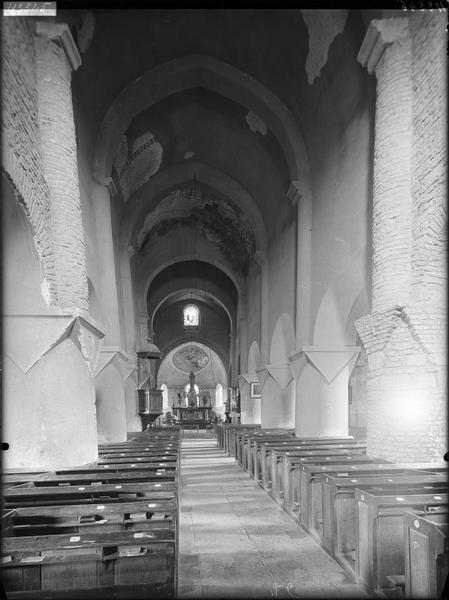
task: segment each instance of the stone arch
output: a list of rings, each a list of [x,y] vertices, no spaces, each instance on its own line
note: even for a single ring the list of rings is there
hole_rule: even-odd
[[[257,370],[260,368],[261,360],[259,345],[256,341],[252,341],[248,355],[248,372],[255,375]]]
[[[95,379],[96,411],[97,419],[98,439],[99,443],[126,441],[127,437],[126,409],[125,408],[125,390],[121,373],[114,363],[110,363],[103,369],[102,369]]]
[[[149,288],[152,282],[158,274],[168,267],[176,263],[195,260],[209,263],[222,270],[231,280],[235,286],[240,298],[241,294],[245,287],[245,283],[242,277],[231,270],[226,264],[213,260],[206,254],[196,253],[198,254],[190,254],[177,256],[160,263],[156,269],[152,270],[144,284],[144,292],[143,297],[146,303],[146,300]]]
[[[191,343],[198,343],[203,345],[209,348],[215,352],[223,364],[226,374],[226,370],[229,366],[229,362],[224,353],[224,350],[201,334],[201,333],[196,332],[189,335]],[[188,343],[185,337],[181,337],[172,339],[168,345],[164,349],[164,357],[177,347]],[[159,370],[162,365],[161,363]]]
[[[315,321],[313,340],[313,345],[350,345],[355,343],[355,332],[348,327],[348,319],[357,300],[365,307],[369,304],[365,289],[361,286],[362,276],[358,271],[348,270],[333,279],[321,300]]]
[[[278,319],[273,331],[269,359],[270,364],[289,364],[288,357],[291,355],[295,348],[295,336],[292,318],[287,313],[283,313]]]
[[[165,302],[171,298],[176,296],[182,291],[188,291],[188,289],[181,288],[168,294],[162,299],[157,303],[154,309],[148,316],[150,331],[154,330],[153,329],[153,325],[155,316],[159,309]],[[211,298],[215,302],[224,310],[228,317],[230,322],[231,332],[232,332],[234,324],[230,311],[227,305],[224,303],[214,294],[205,290],[201,290],[201,295],[207,297]],[[192,301],[195,302],[202,299],[194,294],[192,296]]]
[[[191,160],[173,165],[155,174],[150,181],[134,194],[127,203],[125,216],[121,231],[121,244],[126,247],[136,238],[138,229],[151,212],[147,210],[150,204],[153,211],[159,202],[171,191],[192,181],[196,178],[197,182],[206,186],[212,191],[226,197],[243,210],[249,221],[255,238],[256,250],[264,252],[267,246],[267,237],[265,225],[256,202],[249,192],[235,179],[221,170],[197,160]],[[151,201],[154,197],[157,201],[153,207]]]
[[[100,184],[106,185],[111,175],[112,165],[115,152],[125,132],[135,116],[166,97],[179,92],[197,87],[201,87],[222,95],[252,110],[262,118],[278,139],[284,153],[290,172],[292,181],[298,181],[310,188],[310,173],[304,142],[298,130],[296,122],[286,106],[267,88],[253,77],[226,63],[209,56],[199,54],[178,58],[162,64],[144,73],[119,93],[105,115],[97,137],[94,156],[94,176]]]

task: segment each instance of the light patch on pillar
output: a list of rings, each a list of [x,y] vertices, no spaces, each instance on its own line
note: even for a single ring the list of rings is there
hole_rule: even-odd
[[[266,123],[256,114],[250,110],[246,116],[246,121],[249,127],[254,133],[258,133],[264,136],[267,134],[268,128]]]
[[[397,390],[385,391],[387,403],[387,408],[385,416],[390,422],[401,423],[401,428],[408,427],[420,424],[427,415],[429,407],[429,400],[424,389]]]
[[[52,298],[49,283],[47,279],[48,278],[44,278],[41,284],[41,294],[47,306],[51,306],[52,304]]]
[[[147,132],[134,141],[132,148],[131,155],[124,166],[120,176],[120,183],[125,201],[127,201],[133,193],[143,185],[159,170],[162,161],[163,149],[161,144],[157,142],[154,135],[150,132]]]
[[[348,12],[346,9],[328,10],[305,9],[300,11],[309,32],[309,50],[305,66],[308,78],[308,82],[311,86],[315,79],[320,76],[321,71],[327,62],[329,49],[336,36],[343,32],[346,22]]]

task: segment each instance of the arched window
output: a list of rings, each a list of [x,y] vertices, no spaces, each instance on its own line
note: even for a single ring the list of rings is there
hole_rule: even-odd
[[[184,327],[199,327],[200,323],[200,313],[199,308],[193,304],[189,304],[184,307],[183,312],[183,323]]]

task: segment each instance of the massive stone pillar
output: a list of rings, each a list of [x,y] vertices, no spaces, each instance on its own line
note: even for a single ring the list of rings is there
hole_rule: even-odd
[[[36,68],[38,95],[38,107],[41,141],[42,164],[46,180],[50,189],[50,218],[55,262],[57,303],[60,308],[69,310],[88,311],[88,292],[86,263],[78,177],[77,150],[71,91],[71,72],[81,64],[80,56],[67,25],[43,22],[37,22],[36,51]]]
[[[102,322],[105,328],[105,344],[112,345],[121,345],[121,336],[116,274],[118,270],[115,263],[113,235],[111,217],[111,197],[114,191],[112,180],[109,188],[93,182],[91,194],[95,216],[97,252],[101,258],[98,262],[97,267],[99,286],[99,292],[102,311]]]
[[[111,197],[114,192],[114,186],[111,179],[110,187],[102,186],[94,182],[91,193],[95,214],[97,249],[98,255],[102,257],[98,265],[99,294],[102,312],[102,321],[105,328],[105,336],[104,345],[101,349],[96,372],[96,403],[97,425],[100,442],[117,442],[126,440],[127,425],[124,387],[125,373],[127,369],[128,357],[121,347],[122,338],[120,326],[118,295],[111,215]]]
[[[348,378],[360,349],[356,346],[334,346],[330,347],[318,346],[303,346],[302,350],[291,357],[292,368],[298,381],[302,384],[296,395],[295,432],[298,437],[319,436],[326,437],[339,436],[348,436]]]
[[[257,371],[257,375],[260,383],[262,397],[261,406],[261,424],[262,428],[294,428],[295,424],[295,385],[291,369],[289,364],[281,365],[267,364],[264,368]]]
[[[9,313],[4,318],[3,438],[10,446],[4,457],[4,466],[8,468],[51,469],[84,464],[97,458],[97,440],[94,380],[93,376],[98,350],[103,333],[88,317],[64,315],[14,314]]]
[[[259,385],[259,380],[255,374],[246,373],[239,375],[238,380],[240,395],[240,410],[241,416],[239,421],[243,424],[261,424],[261,396],[255,397],[255,395],[251,393],[252,384],[256,384]]]
[[[260,301],[261,305],[260,310],[260,324],[261,330],[260,334],[261,348],[261,359],[263,363],[268,362],[269,348],[269,336],[268,332],[269,314],[269,292],[268,269],[267,257],[259,251],[257,251],[254,258],[260,269]]]
[[[447,147],[443,132],[446,128],[447,100],[444,16],[413,14],[407,17],[371,21],[358,59],[377,79],[374,163],[373,219],[372,312],[355,324],[368,356],[368,378],[367,441],[369,453],[400,461],[440,460],[446,448],[446,382],[445,313],[446,309],[444,264],[447,185]]]
[[[50,235],[51,245],[38,244],[39,260],[49,268],[41,269],[44,276],[39,289],[35,284],[36,272],[27,282],[30,299],[19,294],[5,305],[4,330],[4,354],[3,437],[10,445],[3,464],[8,468],[49,469],[87,463],[97,458],[97,442],[94,383],[93,374],[103,333],[88,313],[88,293],[86,264],[78,182],[77,153],[71,94],[71,71],[79,66],[80,58],[68,27],[62,24],[36,22],[37,34],[32,45],[33,51],[22,57],[29,77],[24,88],[22,64],[14,70],[11,85],[18,99],[22,95],[34,97],[33,111],[21,113],[21,128],[38,131],[31,146],[19,146],[15,151],[26,159],[28,151],[33,167],[26,172],[27,185],[20,188],[21,200],[33,214],[24,211],[34,228],[34,219],[44,219]],[[44,204],[39,177],[48,185]],[[22,41],[28,43],[31,30],[27,25]],[[5,44],[13,46],[17,39],[8,39]],[[10,254],[5,260],[9,263],[15,260]],[[17,112],[17,106],[9,106],[8,110]],[[11,174],[12,181],[17,185],[16,174]],[[45,204],[45,212],[39,209]]]
[[[310,315],[311,275],[311,241],[312,219],[312,192],[309,186],[303,186],[299,181],[292,182],[287,193],[287,197],[297,209],[297,239],[298,237],[296,264],[296,303],[295,326],[295,336],[297,347],[309,343],[311,322]]]
[[[95,373],[96,412],[98,436],[99,443],[109,443],[127,441],[127,424],[125,390],[125,380],[127,373],[127,367],[128,357],[121,352],[118,346],[102,346]]]

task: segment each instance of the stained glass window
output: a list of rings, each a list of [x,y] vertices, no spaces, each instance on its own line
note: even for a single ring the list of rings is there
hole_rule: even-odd
[[[183,319],[184,327],[199,327],[199,323],[200,315],[199,310],[197,306],[193,304],[189,304],[184,307],[183,312]]]

